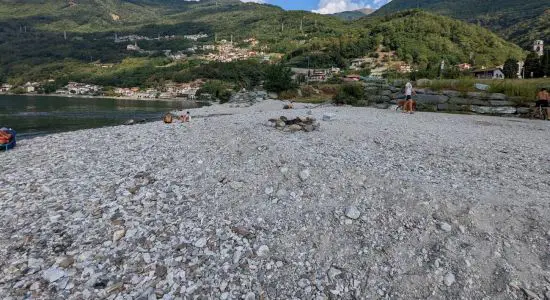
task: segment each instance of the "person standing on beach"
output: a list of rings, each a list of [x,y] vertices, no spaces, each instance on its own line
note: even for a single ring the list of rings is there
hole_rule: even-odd
[[[414,109],[414,102],[412,98],[413,95],[416,95],[416,92],[413,87],[411,82],[407,82],[406,86],[405,84],[405,89],[406,103],[405,101],[403,112],[407,113],[413,113]]]
[[[547,117],[550,116],[550,104],[549,106],[550,98],[550,94],[547,90],[546,88],[542,88],[537,95],[536,107],[539,107],[545,110],[546,110],[546,115]]]

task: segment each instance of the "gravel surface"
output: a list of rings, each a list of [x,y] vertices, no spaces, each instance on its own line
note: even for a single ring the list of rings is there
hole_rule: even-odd
[[[282,111],[280,102],[266,101],[251,107],[233,108],[226,105],[192,110],[192,123],[166,125],[161,122],[78,131],[23,140],[14,151],[0,153],[0,295],[5,299],[419,299],[543,299],[550,296],[550,163],[549,122],[505,118],[424,113],[409,115],[367,108],[327,107]],[[322,124],[317,132],[281,132],[265,124],[269,118],[307,116],[308,112]]]

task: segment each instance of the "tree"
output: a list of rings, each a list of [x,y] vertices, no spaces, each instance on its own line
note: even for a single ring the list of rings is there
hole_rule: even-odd
[[[525,71],[525,77],[528,78],[532,78],[530,77],[536,78],[541,77],[543,72],[542,71],[542,67],[540,62],[540,58],[537,53],[533,52],[530,52],[525,61],[524,69]]]
[[[264,87],[267,91],[276,92],[277,93],[295,88],[296,86],[292,79],[292,72],[290,68],[286,67],[282,64],[275,64],[277,65],[272,65],[267,68],[265,76]]]
[[[359,75],[364,76],[362,77],[367,77],[371,75],[371,69],[369,68],[364,68],[360,70]]]
[[[355,83],[348,83],[340,86],[336,94],[333,98],[334,103],[338,104],[342,104],[359,106],[367,103],[363,101],[365,94],[364,88],[361,84]]]
[[[541,62],[542,68],[542,72],[544,76],[550,76],[550,52],[547,50],[543,56],[542,55]]]
[[[517,78],[517,74],[519,71],[519,67],[518,62],[517,60],[513,58],[510,58],[506,60],[504,64],[503,70],[505,77],[510,79],[515,78]]]

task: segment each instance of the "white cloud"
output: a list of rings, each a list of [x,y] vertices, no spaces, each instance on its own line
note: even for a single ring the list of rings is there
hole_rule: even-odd
[[[265,3],[265,0],[241,0],[241,2],[245,2],[246,3],[250,2],[257,3]]]
[[[329,14],[336,13],[344,11],[350,11],[359,9],[364,8],[372,8],[369,4],[364,1],[342,0],[320,0],[319,5],[317,10],[314,10],[314,12],[322,14]],[[381,0],[375,0],[375,3],[383,1]]]

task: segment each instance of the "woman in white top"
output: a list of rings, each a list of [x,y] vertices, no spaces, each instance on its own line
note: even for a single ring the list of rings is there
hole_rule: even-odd
[[[416,91],[413,88],[412,84],[410,82],[406,82],[408,83],[405,86],[405,91],[406,101],[404,107],[404,112],[414,113],[415,102],[412,100],[412,96],[415,95],[416,95]]]

